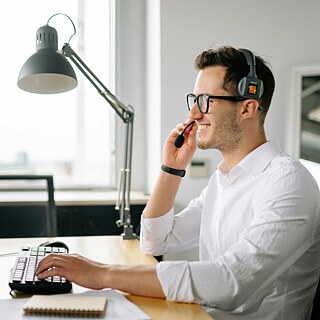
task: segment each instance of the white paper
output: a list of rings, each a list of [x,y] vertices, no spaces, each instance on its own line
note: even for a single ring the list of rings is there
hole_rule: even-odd
[[[123,320],[150,320],[151,318],[146,314],[140,310],[137,306],[127,299],[120,293],[116,291],[107,289],[108,290],[96,291],[91,290],[80,294],[84,295],[107,296],[108,302],[105,317],[103,318],[89,318],[92,319]],[[25,315],[23,312],[23,308],[29,299],[30,298],[15,298],[13,299],[0,299],[0,319],[11,320],[54,320],[61,319],[61,316],[38,316]],[[79,317],[69,317],[68,315],[67,319],[72,320],[79,320]]]

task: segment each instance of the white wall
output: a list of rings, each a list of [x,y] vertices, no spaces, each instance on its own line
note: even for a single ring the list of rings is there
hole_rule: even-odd
[[[127,101],[138,107],[135,130],[133,169],[133,187],[150,191],[159,170],[162,146],[168,134],[176,124],[186,119],[187,113],[184,98],[185,92],[192,92],[196,73],[193,66],[195,56],[206,48],[227,45],[238,47],[247,47],[270,62],[276,79],[276,89],[272,105],[266,121],[266,130],[269,139],[277,139],[287,152],[286,136],[292,134],[288,130],[288,114],[291,107],[289,103],[290,99],[291,67],[295,65],[320,63],[320,41],[319,37],[320,25],[319,19],[320,7],[320,0],[271,0],[267,1],[237,0],[116,0],[122,5],[122,14],[127,20],[122,19],[122,44],[128,51],[122,51],[120,91]],[[178,208],[185,206],[191,198],[197,195],[207,182],[207,179],[192,179],[185,177],[176,202]],[[220,159],[219,152],[214,151],[198,151],[195,157],[210,157],[210,171],[212,172]],[[146,85],[144,75],[148,75]]]

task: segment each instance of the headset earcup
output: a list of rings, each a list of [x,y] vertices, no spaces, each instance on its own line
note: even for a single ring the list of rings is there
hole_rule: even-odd
[[[237,87],[238,93],[241,96],[247,98],[258,99],[262,97],[264,87],[263,86],[263,81],[257,78],[247,77],[243,77],[239,82]]]
[[[263,81],[258,78],[256,74],[256,60],[254,55],[250,50],[246,49],[239,49],[244,55],[246,59],[247,63],[250,68],[248,75],[240,80],[237,87],[238,93],[241,97],[256,99],[260,99],[263,93],[264,88],[263,83]]]

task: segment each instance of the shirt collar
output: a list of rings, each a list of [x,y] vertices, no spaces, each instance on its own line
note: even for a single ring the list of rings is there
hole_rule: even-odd
[[[231,171],[237,167],[242,169],[248,173],[255,176],[261,173],[269,164],[281,151],[279,144],[276,142],[267,141],[267,142],[263,144],[251,152],[236,165]],[[219,168],[221,174],[226,175],[230,173],[224,161],[220,161]]]

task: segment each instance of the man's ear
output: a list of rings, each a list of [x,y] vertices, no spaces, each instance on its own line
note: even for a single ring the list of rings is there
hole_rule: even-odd
[[[241,104],[241,116],[243,119],[247,119],[252,117],[256,115],[259,111],[259,104],[258,100],[254,99],[246,99],[248,100],[244,100]]]

